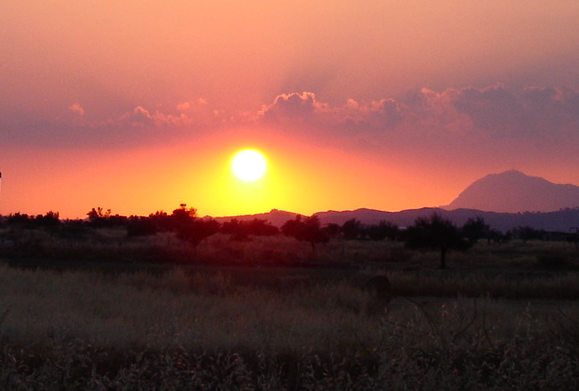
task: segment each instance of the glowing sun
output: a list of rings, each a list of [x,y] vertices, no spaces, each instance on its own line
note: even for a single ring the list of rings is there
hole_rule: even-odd
[[[231,167],[234,174],[239,180],[250,182],[256,181],[261,178],[262,178],[266,171],[267,167],[266,159],[262,153],[254,149],[244,149],[235,154],[232,160]]]

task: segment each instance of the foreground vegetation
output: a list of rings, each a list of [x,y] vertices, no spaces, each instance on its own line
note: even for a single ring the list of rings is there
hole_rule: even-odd
[[[0,389],[133,389],[260,389],[264,390],[327,389],[461,389],[544,389],[577,390],[579,383],[579,253],[574,242],[519,239],[497,241],[455,236],[462,232],[434,218],[416,223],[425,240],[407,246],[396,226],[381,225],[392,236],[380,237],[376,232],[351,222],[343,227],[324,227],[324,237],[314,220],[292,220],[283,234],[257,222],[251,235],[234,223],[201,239],[178,229],[137,235],[125,222],[119,226],[101,216],[94,221],[57,223],[54,217],[30,224],[30,218],[0,225]],[[440,224],[457,245],[444,258],[446,270],[439,269],[441,248],[430,240],[434,223]],[[378,300],[364,284],[374,276],[388,276],[392,300]],[[200,229],[189,217],[185,217],[187,231]],[[203,227],[216,230],[214,222]]]
[[[0,387],[4,389],[324,389],[542,389],[547,388],[576,389],[579,377],[579,309],[576,300],[508,299],[489,297],[488,292],[470,298],[444,291],[436,292],[444,280],[432,275],[424,278],[399,272],[390,274],[393,287],[398,293],[385,311],[370,306],[373,297],[358,284],[365,277],[363,271],[348,278],[330,271],[295,269],[213,269],[174,268],[164,272],[111,273],[34,270],[22,270],[3,266],[0,270]],[[436,280],[441,284],[428,287],[433,295],[401,296],[402,292],[420,280],[425,287]],[[447,281],[457,289],[462,277],[457,275]],[[477,287],[484,290],[481,278]]]

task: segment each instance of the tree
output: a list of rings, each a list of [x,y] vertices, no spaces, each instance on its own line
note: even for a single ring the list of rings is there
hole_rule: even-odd
[[[221,225],[215,219],[200,219],[194,218],[186,224],[180,226],[177,231],[177,237],[191,244],[196,248],[204,239],[218,232]]]
[[[323,228],[321,228],[325,231],[329,238],[336,238],[341,232],[341,226],[335,223],[329,223]]]
[[[466,250],[470,243],[463,239],[461,232],[453,223],[437,214],[433,214],[430,218],[420,218],[415,221],[414,225],[407,228],[405,235],[406,246],[410,248],[419,249],[431,249],[440,251],[440,269],[446,268],[446,255],[451,250]]]
[[[357,239],[361,237],[363,233],[363,228],[361,222],[354,218],[343,223],[341,229],[344,239],[349,240]]]
[[[391,240],[395,240],[400,234],[398,226],[392,223],[384,221],[382,221],[376,225],[372,225],[368,226],[365,230],[367,235],[369,239],[378,241],[383,240],[387,238]]]
[[[269,221],[255,218],[255,219],[248,221],[240,221],[236,219],[233,219],[228,222],[223,223],[221,227],[221,232],[227,234],[231,235],[231,238],[237,240],[249,240],[249,235],[258,236],[272,236],[279,233],[279,229],[271,224]]]
[[[489,225],[485,223],[484,219],[481,217],[474,218],[469,218],[462,228],[462,232],[465,237],[473,244],[480,239],[486,238],[490,240],[491,229]]]
[[[196,209],[191,207],[187,208],[186,204],[182,203],[178,209],[174,209],[170,217],[170,224],[172,229],[177,230],[182,226],[187,225],[192,221],[196,219],[196,215],[197,211]]]
[[[127,222],[127,217],[118,214],[112,215],[111,209],[104,210],[103,208],[100,207],[96,208],[92,208],[87,214],[90,225],[94,227],[106,227],[125,226]]]
[[[127,223],[127,236],[130,237],[149,236],[157,234],[157,227],[154,220],[150,217],[131,216]]]
[[[6,223],[9,225],[29,225],[29,224],[32,219],[28,214],[22,214],[18,212],[17,213],[11,214],[6,218]]]
[[[87,214],[89,221],[93,222],[99,219],[105,219],[111,216],[111,209],[107,209],[106,211],[101,207],[100,207],[95,208],[97,209],[93,208]]]
[[[204,239],[218,232],[221,225],[216,220],[210,219],[198,219],[196,216],[196,208],[187,208],[185,204],[181,204],[180,208],[173,210],[171,217],[171,227],[177,234],[178,238],[191,244],[196,248]]]
[[[150,221],[155,225],[157,231],[162,231],[164,232],[172,230],[172,215],[168,215],[166,211],[161,210],[154,213],[149,214],[148,219]]]
[[[508,232],[508,235],[514,238],[522,240],[526,244],[530,240],[543,240],[545,236],[545,231],[536,229],[529,226],[520,226],[515,228],[514,228]]]
[[[320,222],[317,216],[308,217],[304,217],[297,215],[295,219],[289,220],[282,226],[281,230],[284,235],[293,237],[298,240],[310,243],[314,257],[316,253],[316,245],[319,243],[324,243],[328,241],[329,237],[325,231],[321,229]]]

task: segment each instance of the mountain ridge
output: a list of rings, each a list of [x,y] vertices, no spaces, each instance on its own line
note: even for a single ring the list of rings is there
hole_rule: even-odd
[[[319,212],[312,214],[318,217],[323,225],[332,223],[341,225],[346,221],[354,218],[365,224],[376,224],[384,220],[395,224],[401,227],[411,226],[417,218],[426,217],[436,213],[458,225],[461,226],[470,218],[482,217],[490,226],[503,232],[521,226],[527,226],[548,231],[569,232],[575,227],[579,227],[579,208],[572,208],[549,212],[528,212],[506,213],[461,208],[453,210],[431,207],[404,210],[396,212],[381,211],[372,209],[376,213],[357,213],[358,209],[345,211],[331,211]],[[267,220],[279,228],[288,220],[292,219],[299,214],[275,209],[269,212],[248,215],[219,217],[215,219],[221,222],[237,219],[241,221],[253,220],[255,218]],[[367,208],[359,208],[368,212]]]
[[[504,231],[520,226],[528,226],[549,231],[569,232],[573,227],[579,227],[579,187],[571,184],[555,184],[543,178],[531,176],[516,170],[510,170],[500,173],[490,174],[475,181],[461,192],[457,198],[447,206],[439,207],[425,207],[394,212],[367,208],[340,211],[330,210],[317,212],[312,215],[319,217],[321,224],[341,224],[354,218],[365,224],[376,224],[383,220],[405,227],[413,224],[417,218],[426,217],[436,213],[458,225],[462,225],[470,218],[482,217],[492,228]],[[492,202],[496,202],[507,199],[507,204],[512,203],[516,205],[537,205],[536,200],[541,198],[547,192],[569,192],[562,196],[553,197],[558,203],[552,201],[548,204],[552,210],[537,210],[501,207],[497,203],[497,210],[489,210],[484,207],[489,203],[480,206],[464,205],[469,203],[464,201],[458,202],[465,193],[468,195],[478,188],[482,181],[484,197],[490,197]],[[279,227],[300,213],[273,209],[269,212],[236,216],[217,217],[217,220],[221,222],[233,219],[243,220],[264,219]],[[520,184],[507,190],[503,185],[497,190],[488,191],[488,182],[495,183],[497,178],[502,182]]]
[[[490,174],[476,180],[464,189],[451,203],[443,208],[452,209],[466,208],[498,212],[512,213],[529,211],[530,212],[549,212],[567,208],[579,207],[579,187],[571,184],[557,184],[537,176],[531,176],[517,170],[510,170],[499,173]]]

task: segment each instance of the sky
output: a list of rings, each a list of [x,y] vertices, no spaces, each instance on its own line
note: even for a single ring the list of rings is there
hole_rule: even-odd
[[[173,211],[181,202],[198,209],[199,215],[228,215],[263,212],[274,208],[304,213],[365,207],[391,211],[448,204],[470,183],[486,174],[515,169],[559,183],[579,183],[579,2],[572,0],[485,0],[411,0],[205,1],[167,0],[83,1],[3,0],[0,5],[0,214],[60,212],[62,217],[84,217],[91,208],[99,206],[117,213],[146,215],[157,210]],[[268,158],[268,174],[254,184],[239,182],[230,171],[232,154],[243,148],[259,148]]]

